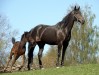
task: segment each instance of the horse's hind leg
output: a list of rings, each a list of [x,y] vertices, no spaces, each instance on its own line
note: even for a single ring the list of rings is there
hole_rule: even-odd
[[[25,54],[22,55],[22,61],[23,59],[22,64],[19,69],[20,71],[24,65],[25,59]]]
[[[5,69],[4,67],[4,72],[6,70],[8,66],[10,61],[11,61],[13,54],[14,53],[10,52],[10,56],[9,56]]]
[[[42,53],[44,48],[44,44],[38,44],[39,48],[38,58],[39,60],[39,66],[41,70],[43,68],[41,59],[42,57]]]
[[[36,45],[34,43],[33,45],[30,43],[29,42],[28,49],[28,67],[27,65],[29,71],[30,70],[30,66],[32,62],[33,64],[33,52]]]

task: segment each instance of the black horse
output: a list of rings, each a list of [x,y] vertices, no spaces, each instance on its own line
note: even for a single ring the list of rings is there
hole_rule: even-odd
[[[59,60],[61,52],[61,48],[63,47],[62,54],[61,66],[65,65],[64,64],[64,60],[65,52],[71,38],[71,31],[75,21],[77,21],[81,23],[82,24],[84,24],[84,18],[83,18],[81,13],[80,11],[80,7],[77,8],[76,5],[73,10],[66,16],[64,17],[62,21],[59,22],[55,25],[51,26],[47,25],[42,25],[44,24],[39,25],[32,29],[28,32],[25,32],[22,36],[21,40],[24,44],[25,46],[26,42],[30,42],[29,44],[28,59],[28,68],[30,71],[30,64],[33,60],[33,52],[36,45],[40,46],[39,47],[38,60],[39,58],[39,67],[42,68],[43,66],[42,67],[42,62],[41,60],[42,54],[44,47],[45,44],[54,45],[58,45],[58,56],[56,65],[59,66]]]

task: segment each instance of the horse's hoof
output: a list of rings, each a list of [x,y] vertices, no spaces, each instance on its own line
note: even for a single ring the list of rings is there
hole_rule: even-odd
[[[7,71],[5,70],[4,68],[3,72]]]
[[[19,67],[18,71],[20,71],[22,69]]]
[[[61,67],[56,67],[57,69]]]
[[[41,70],[44,70],[44,68],[41,68]]]
[[[30,68],[28,68],[28,71],[30,71]]]

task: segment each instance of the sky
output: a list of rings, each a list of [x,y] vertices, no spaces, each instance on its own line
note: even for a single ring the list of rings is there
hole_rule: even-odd
[[[44,24],[53,25],[60,21],[67,13],[67,12],[71,5],[73,5],[77,4],[81,7],[79,8],[84,8],[85,5],[87,5],[91,6],[92,10],[92,11],[96,16],[94,23],[95,24],[98,26],[99,26],[99,0],[0,0],[0,13],[6,16],[9,21],[9,25],[10,24],[12,28],[10,29],[14,30],[18,30],[19,33],[18,36],[15,36],[16,40],[20,40],[21,36],[24,32],[24,31],[28,31],[39,24]],[[48,45],[46,45],[45,49],[47,49],[44,51],[48,50]],[[38,49],[37,47],[36,49]]]

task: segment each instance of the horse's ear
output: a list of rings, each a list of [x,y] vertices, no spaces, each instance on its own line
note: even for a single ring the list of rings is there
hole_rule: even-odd
[[[76,6],[75,5],[74,10],[76,10]]]
[[[79,5],[78,10],[80,10],[80,6]]]
[[[13,36],[12,38],[12,42],[14,45],[15,41],[15,38]]]

